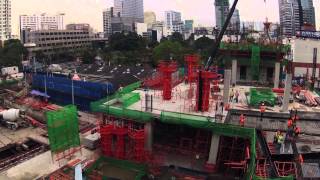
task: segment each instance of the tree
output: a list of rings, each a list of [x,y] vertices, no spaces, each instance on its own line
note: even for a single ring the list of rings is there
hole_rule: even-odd
[[[183,43],[184,39],[182,34],[178,32],[173,32],[171,36],[170,37],[171,42],[172,41],[176,41],[182,43]]]
[[[19,40],[15,39],[11,39],[4,42],[4,44],[3,48],[0,48],[0,65],[3,66],[20,66],[21,64],[21,60],[24,58],[22,57],[27,55],[27,51],[25,47],[23,46]]]
[[[127,51],[140,50],[146,48],[146,40],[134,32],[130,32],[126,34],[123,32],[121,33],[116,33],[110,36],[109,41],[109,45],[112,50],[119,51]]]
[[[208,49],[214,45],[214,40],[211,39],[207,37],[203,36],[204,37],[201,37],[195,41],[194,42],[193,47],[195,48],[193,49],[199,50],[203,50]]]
[[[181,65],[183,62],[183,58],[184,54],[183,53],[184,49],[182,45],[178,42],[168,41],[162,41],[158,46],[154,48],[153,53],[153,63],[156,64],[160,61],[158,60],[168,60],[172,59],[173,60],[177,60]]]
[[[97,54],[96,51],[95,52],[92,48],[88,48],[88,49],[83,50],[81,54],[82,60],[82,61],[84,64],[88,64],[93,63],[94,60]]]

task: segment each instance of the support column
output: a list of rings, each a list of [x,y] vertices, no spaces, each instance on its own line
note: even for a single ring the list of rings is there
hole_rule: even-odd
[[[231,82],[232,84],[236,84],[237,78],[237,60],[232,60],[232,78]]]
[[[153,130],[152,123],[150,122],[146,122],[148,123],[145,123],[144,127],[145,135],[146,139],[145,137],[145,149],[150,152],[152,152],[153,140]]]
[[[226,71],[225,69],[224,76],[224,83],[223,98],[223,103],[226,104],[229,102],[229,96],[231,76],[231,70],[227,69]]]
[[[210,148],[209,157],[207,164],[216,165],[217,155],[218,157],[219,144],[220,136],[218,135],[213,134],[212,136]]]
[[[284,93],[283,103],[282,110],[283,112],[288,111],[290,96],[291,96],[292,84],[292,74],[286,74],[285,88]]]
[[[280,62],[276,62],[275,65],[275,71],[274,84],[274,88],[279,88],[279,84],[280,72]]]

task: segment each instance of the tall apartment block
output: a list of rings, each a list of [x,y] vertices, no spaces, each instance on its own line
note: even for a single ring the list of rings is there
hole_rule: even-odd
[[[7,40],[11,38],[11,0],[0,0],[0,41],[4,41]]]

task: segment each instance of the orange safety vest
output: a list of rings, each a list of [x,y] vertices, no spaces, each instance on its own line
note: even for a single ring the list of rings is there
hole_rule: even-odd
[[[301,164],[304,163],[304,160],[302,155],[300,153],[299,157],[299,161]]]
[[[242,114],[241,113],[240,120],[239,124],[242,126],[244,126],[245,120],[245,116]]]
[[[293,122],[290,118],[287,123],[288,127],[291,127],[293,124]]]

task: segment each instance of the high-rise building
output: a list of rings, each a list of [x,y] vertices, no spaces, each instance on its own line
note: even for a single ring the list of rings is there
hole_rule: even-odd
[[[222,29],[222,28],[227,17],[229,12],[229,0],[215,0],[215,11],[216,25],[218,29]]]
[[[234,12],[230,21],[230,24],[228,29],[229,29],[231,34],[239,34],[240,32],[240,16],[239,11],[237,8]]]
[[[172,11],[165,11],[165,22],[167,27],[170,28],[174,24],[178,22],[181,22],[181,14],[180,12]]]
[[[41,30],[61,30],[65,29],[64,24],[64,15],[66,14],[61,13],[54,15],[48,15],[45,13],[44,13],[40,15],[20,15],[20,31],[28,29],[32,31]]]
[[[2,41],[7,40],[11,38],[11,0],[0,0],[0,41]]]
[[[299,6],[297,0],[279,0],[279,10],[280,20],[281,32],[283,36],[294,36],[296,33],[296,31],[300,30],[300,23]]]
[[[145,12],[144,15],[144,23],[146,23],[148,27],[148,29],[151,29],[152,28],[152,24],[155,23],[156,23],[156,14],[154,12],[148,11],[149,12]]]
[[[103,27],[104,37],[109,37],[112,33],[112,27],[111,25],[113,14],[114,16],[113,7],[109,8],[107,10],[103,11]]]
[[[184,29],[184,24],[181,19],[181,14],[180,12],[172,11],[165,11],[165,24],[168,29],[174,32],[178,32],[183,33]]]
[[[144,7],[143,0],[114,0],[114,16],[116,17],[135,18],[136,20],[136,22],[140,22],[143,23],[144,21]]]
[[[306,23],[314,26],[316,30],[315,12],[315,10],[313,4],[313,0],[301,0],[301,2],[303,13],[303,19],[304,23]]]
[[[192,20],[185,20],[185,27],[184,28],[185,32],[192,33],[193,33],[193,27],[194,21]]]

